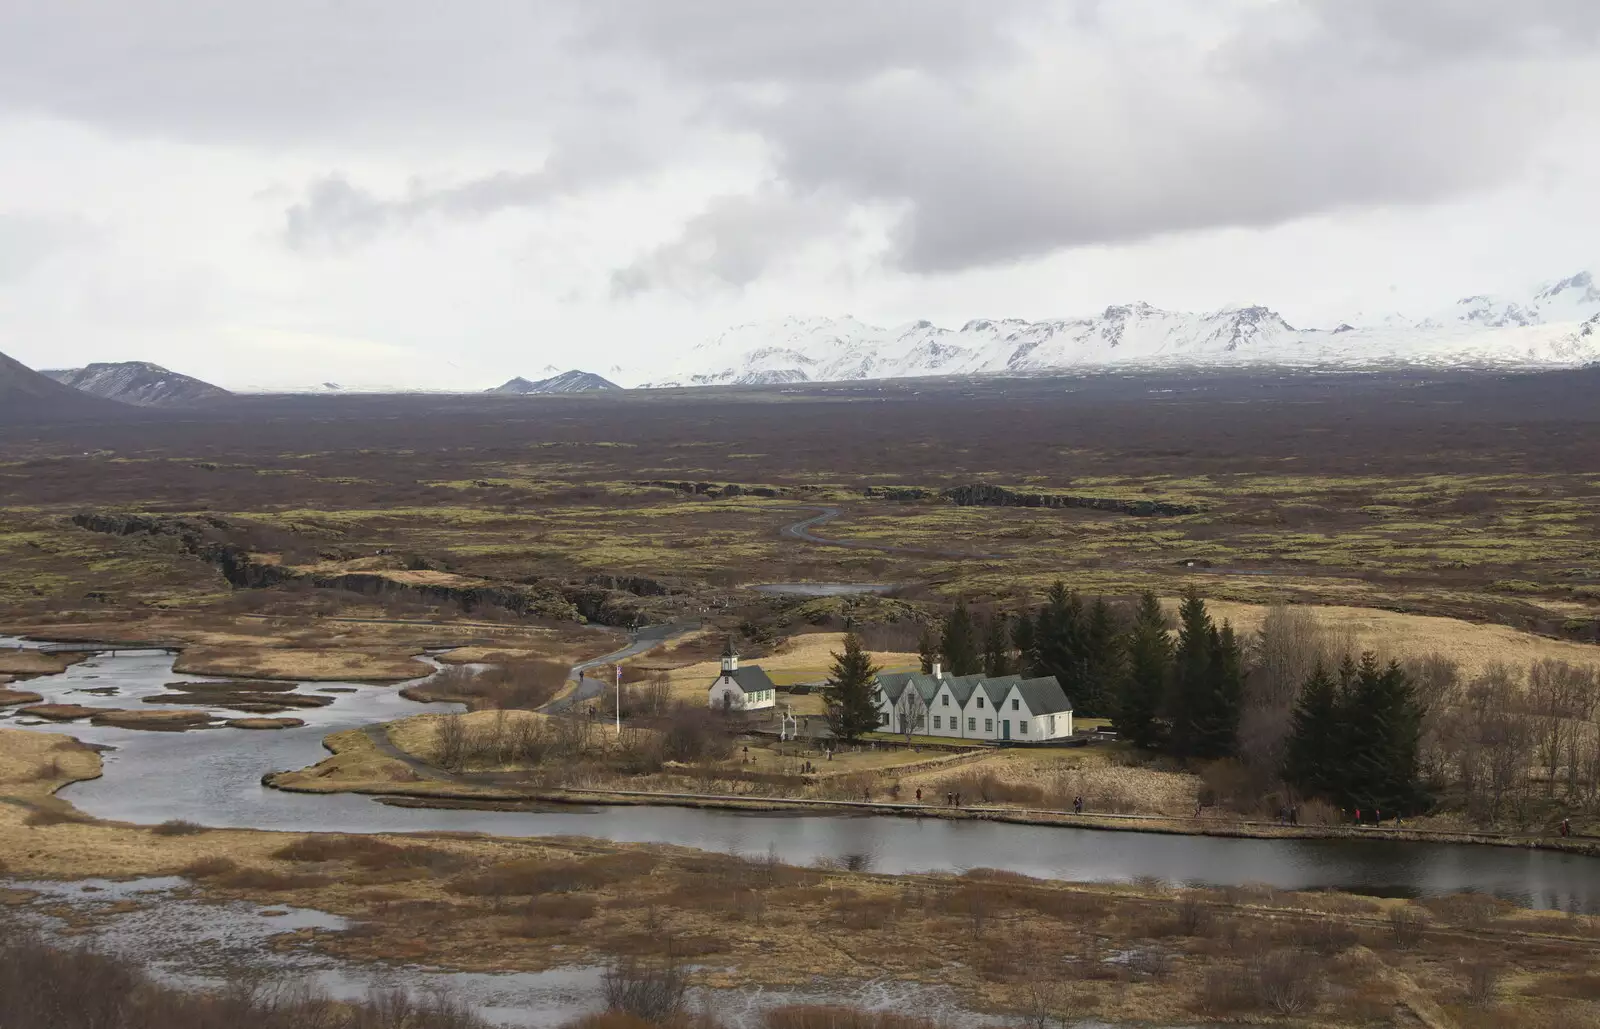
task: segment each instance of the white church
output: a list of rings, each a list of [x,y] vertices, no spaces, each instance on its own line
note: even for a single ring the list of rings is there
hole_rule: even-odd
[[[936,662],[931,673],[879,673],[875,698],[879,710],[880,731],[1002,742],[1040,742],[1070,737],[1073,733],[1073,706],[1054,676],[1026,679],[1018,675],[987,677],[983,675],[948,676]]]
[[[721,673],[708,689],[708,705],[711,709],[726,711],[748,711],[772,708],[776,705],[776,686],[759,665],[740,667],[739,658],[729,639],[721,659]]]

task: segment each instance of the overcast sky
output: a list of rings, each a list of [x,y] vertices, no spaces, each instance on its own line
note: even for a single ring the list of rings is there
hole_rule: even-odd
[[[1262,302],[1306,326],[1395,310],[1425,314],[1469,292],[1517,292],[1600,263],[1600,2],[1592,0],[332,0],[214,3],[197,0],[0,0],[0,350],[38,368],[144,358],[235,388],[323,382],[481,388],[549,366],[643,369],[733,324],[785,316],[851,314],[873,323],[1080,315],[1134,299],[1183,310]]]

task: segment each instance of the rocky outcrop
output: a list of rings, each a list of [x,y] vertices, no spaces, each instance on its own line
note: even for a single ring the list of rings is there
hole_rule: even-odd
[[[931,499],[939,495],[935,490],[919,487],[895,486],[869,486],[863,492],[864,497],[897,501],[915,501]]]
[[[172,541],[182,552],[194,555],[216,566],[230,585],[236,588],[262,588],[286,581],[294,576],[282,567],[252,562],[248,549],[226,539],[235,529],[226,520],[211,516],[151,516],[125,513],[83,512],[71,517],[72,524],[91,531],[121,536],[148,536]]]
[[[797,495],[795,491],[787,488],[762,485],[746,485],[735,483],[724,483],[665,480],[632,481],[630,485],[641,487],[669,489],[691,495],[716,498],[721,497],[751,496],[773,498]]]
[[[1004,487],[978,483],[946,489],[939,496],[958,506],[1042,507],[1047,508],[1080,508],[1114,512],[1137,516],[1179,516],[1199,513],[1201,509],[1194,505],[1151,500],[1129,500],[1117,498],[1091,497],[1046,493],[1021,492]]]

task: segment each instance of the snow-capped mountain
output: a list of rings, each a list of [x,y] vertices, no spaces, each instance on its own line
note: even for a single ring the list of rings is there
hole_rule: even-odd
[[[1600,361],[1600,291],[1587,271],[1545,286],[1526,298],[1468,297],[1433,317],[1416,320],[1396,315],[1334,323],[1331,328],[1296,328],[1271,309],[1258,306],[1229,308],[1209,313],[1170,312],[1141,303],[1110,307],[1094,317],[1033,322],[1015,319],[970,321],[955,331],[921,321],[893,328],[874,327],[852,318],[799,318],[740,326],[692,349],[679,363],[646,377],[648,386],[766,384],[948,375],[1018,375],[1087,368],[1273,365],[1311,367],[1567,367]]]
[[[228,391],[193,377],[174,372],[149,362],[130,361],[109,363],[93,363],[82,368],[42,370],[41,374],[86,393],[134,405],[151,407],[182,406],[225,398],[230,395]]]

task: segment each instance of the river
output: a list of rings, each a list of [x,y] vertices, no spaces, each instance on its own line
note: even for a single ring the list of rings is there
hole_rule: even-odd
[[[422,705],[401,698],[395,686],[315,683],[299,685],[301,693],[336,688],[331,706],[295,711],[308,725],[278,732],[217,729],[181,733],[145,732],[83,724],[22,726],[12,710],[0,717],[0,725],[71,734],[87,742],[107,746],[104,778],[69,786],[61,795],[92,816],[149,824],[180,818],[215,827],[341,832],[478,831],[504,836],[578,835],[619,841],[676,844],[716,851],[763,854],[773,849],[783,861],[804,865],[820,859],[865,854],[874,870],[895,873],[992,867],[1040,877],[1077,881],[1130,881],[1148,878],[1175,884],[1224,885],[1264,884],[1284,889],[1334,889],[1378,895],[1421,896],[1479,890],[1531,907],[1600,912],[1600,859],[1557,852],[1492,846],[1373,840],[1272,840],[1153,834],[871,815],[770,815],[671,807],[574,807],[542,812],[495,812],[391,807],[359,795],[302,795],[261,787],[262,773],[308,766],[326,755],[320,741],[327,733],[453,705]],[[100,654],[59,674],[24,683],[48,701],[105,707],[133,707],[173,678],[171,656],[153,652]]]

